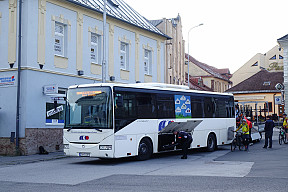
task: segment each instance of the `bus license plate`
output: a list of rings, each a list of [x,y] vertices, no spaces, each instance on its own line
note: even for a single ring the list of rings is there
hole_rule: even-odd
[[[90,157],[90,153],[84,152],[80,152],[79,155],[81,157]]]

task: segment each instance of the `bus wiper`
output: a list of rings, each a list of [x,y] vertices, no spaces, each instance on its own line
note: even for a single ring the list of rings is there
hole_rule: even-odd
[[[102,132],[102,130],[97,128],[93,128],[96,130],[100,132]]]

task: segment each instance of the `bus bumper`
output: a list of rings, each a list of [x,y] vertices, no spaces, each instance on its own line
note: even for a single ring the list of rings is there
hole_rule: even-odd
[[[104,145],[94,144],[80,143],[74,144],[76,143],[72,143],[64,145],[64,152],[66,156],[81,157],[89,157],[108,158],[114,158],[113,145]]]

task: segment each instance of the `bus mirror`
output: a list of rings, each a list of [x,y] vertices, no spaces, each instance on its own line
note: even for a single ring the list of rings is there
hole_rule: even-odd
[[[122,96],[118,96],[116,100],[116,106],[119,107],[123,107],[123,97]]]

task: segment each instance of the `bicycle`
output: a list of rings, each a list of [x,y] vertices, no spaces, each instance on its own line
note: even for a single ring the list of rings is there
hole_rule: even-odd
[[[231,150],[232,152],[235,151],[235,150],[238,145],[239,150],[241,151],[245,149],[244,141],[242,137],[242,133],[238,132],[236,132],[236,134],[232,142],[231,143]]]
[[[282,126],[281,128],[280,126],[279,131],[279,144],[282,145],[282,143],[287,144],[287,140],[285,132]]]

